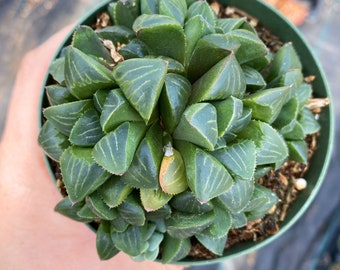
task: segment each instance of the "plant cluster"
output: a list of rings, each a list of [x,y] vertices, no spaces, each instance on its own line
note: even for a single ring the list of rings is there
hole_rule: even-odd
[[[307,164],[307,146],[304,139],[307,135],[319,131],[319,126],[312,113],[304,106],[312,93],[311,85],[305,83],[300,60],[291,43],[284,44],[277,53],[270,52],[246,18],[218,18],[207,1],[177,0],[132,0],[112,2],[107,8],[112,24],[100,30],[85,25],[79,26],[75,31],[70,45],[63,48],[58,58],[51,64],[50,73],[53,82],[45,88],[49,105],[43,112],[46,120],[39,134],[39,142],[48,156],[59,164],[67,195],[56,207],[56,211],[78,221],[97,224],[97,250],[101,259],[109,259],[121,250],[137,260],[160,260],[164,263],[177,261],[187,256],[194,238],[216,255],[222,255],[230,228],[238,228],[264,216],[278,200],[272,192],[255,181],[273,169],[278,169],[289,159]]]

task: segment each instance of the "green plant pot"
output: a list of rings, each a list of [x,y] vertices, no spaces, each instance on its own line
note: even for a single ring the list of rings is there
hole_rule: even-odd
[[[332,107],[332,103],[328,107],[323,109],[319,121],[321,128],[321,133],[318,139],[318,147],[311,161],[309,169],[305,177],[308,182],[308,187],[304,190],[300,192],[297,200],[289,210],[285,220],[280,225],[280,232],[261,241],[253,242],[245,242],[237,244],[226,250],[221,257],[214,259],[197,261],[193,261],[187,258],[180,261],[178,264],[187,265],[195,265],[216,263],[228,259],[251,252],[270,243],[278,238],[283,234],[304,214],[315,197],[322,183],[329,165],[333,145],[334,127],[334,117]],[[314,97],[328,97],[331,101],[331,94],[323,71],[319,63],[313,54],[310,47],[297,28],[284,18],[281,14],[271,7],[260,0],[219,0],[224,5],[230,5],[238,7],[259,20],[259,23],[264,26],[277,36],[284,42],[293,42],[295,48],[300,58],[304,68],[304,75],[315,75],[316,78],[313,83]],[[104,1],[80,20],[77,24],[83,24],[92,25],[96,20],[99,11],[103,11],[110,1]],[[43,107],[47,104],[47,100],[44,87],[51,82],[51,78],[47,73],[41,92],[41,103],[39,107],[39,112],[41,112]],[[64,46],[70,44],[72,31],[60,46],[55,55],[56,58]],[[55,179],[51,166],[50,160],[46,157],[46,164],[54,181]],[[42,125],[42,114],[40,113],[39,124]]]

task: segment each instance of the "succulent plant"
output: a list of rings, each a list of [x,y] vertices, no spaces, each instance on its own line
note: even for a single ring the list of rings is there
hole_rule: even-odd
[[[218,18],[207,1],[175,0],[132,0],[113,2],[106,7],[112,24],[99,30],[83,25],[76,28],[70,45],[64,48],[50,67],[51,83],[45,88],[49,105],[43,112],[45,120],[39,135],[39,142],[47,155],[59,164],[65,189],[67,194],[55,208],[60,213],[78,221],[95,224],[97,236],[97,251],[101,259],[109,259],[121,250],[137,260],[160,260],[164,263],[177,261],[187,256],[194,238],[214,254],[222,255],[230,228],[238,228],[264,216],[277,201],[276,194],[257,183],[257,179],[274,169],[278,169],[289,159],[307,164],[307,146],[304,137],[318,131],[320,127],[313,114],[304,106],[312,94],[311,85],[305,82],[299,57],[291,43],[284,44],[277,52],[270,51],[258,35],[254,27],[244,18]]]

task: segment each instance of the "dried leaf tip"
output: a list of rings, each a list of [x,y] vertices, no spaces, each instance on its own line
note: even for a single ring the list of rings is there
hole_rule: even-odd
[[[211,3],[210,6],[216,15],[219,15],[221,10],[221,7],[219,3],[215,1]]]
[[[306,105],[307,108],[311,110],[317,109],[318,108],[322,108],[327,106],[331,103],[330,102],[329,98],[313,98],[309,99]]]
[[[106,48],[110,50],[110,53],[111,57],[115,63],[120,63],[118,62],[124,61],[124,59],[122,55],[117,51],[116,47],[111,40],[103,40],[103,44]]]
[[[170,142],[168,143],[163,147],[164,155],[164,156],[169,157],[173,156],[174,154],[173,148],[171,143]]]

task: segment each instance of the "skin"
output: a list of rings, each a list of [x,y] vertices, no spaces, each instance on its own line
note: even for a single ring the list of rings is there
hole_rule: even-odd
[[[116,269],[125,270],[132,269],[147,270],[165,269],[174,270],[183,268],[182,266],[166,265],[150,262],[136,263],[126,255],[121,253],[109,261],[100,261],[96,253],[95,236],[85,225],[68,219],[53,211],[55,206],[61,197],[51,180],[43,160],[42,149],[37,145],[38,127],[38,111],[40,91],[44,76],[55,51],[62,40],[72,27],[68,27],[53,36],[41,46],[28,53],[24,58],[18,72],[7,116],[6,125],[0,144],[0,255],[1,269],[7,270],[26,269]]]

